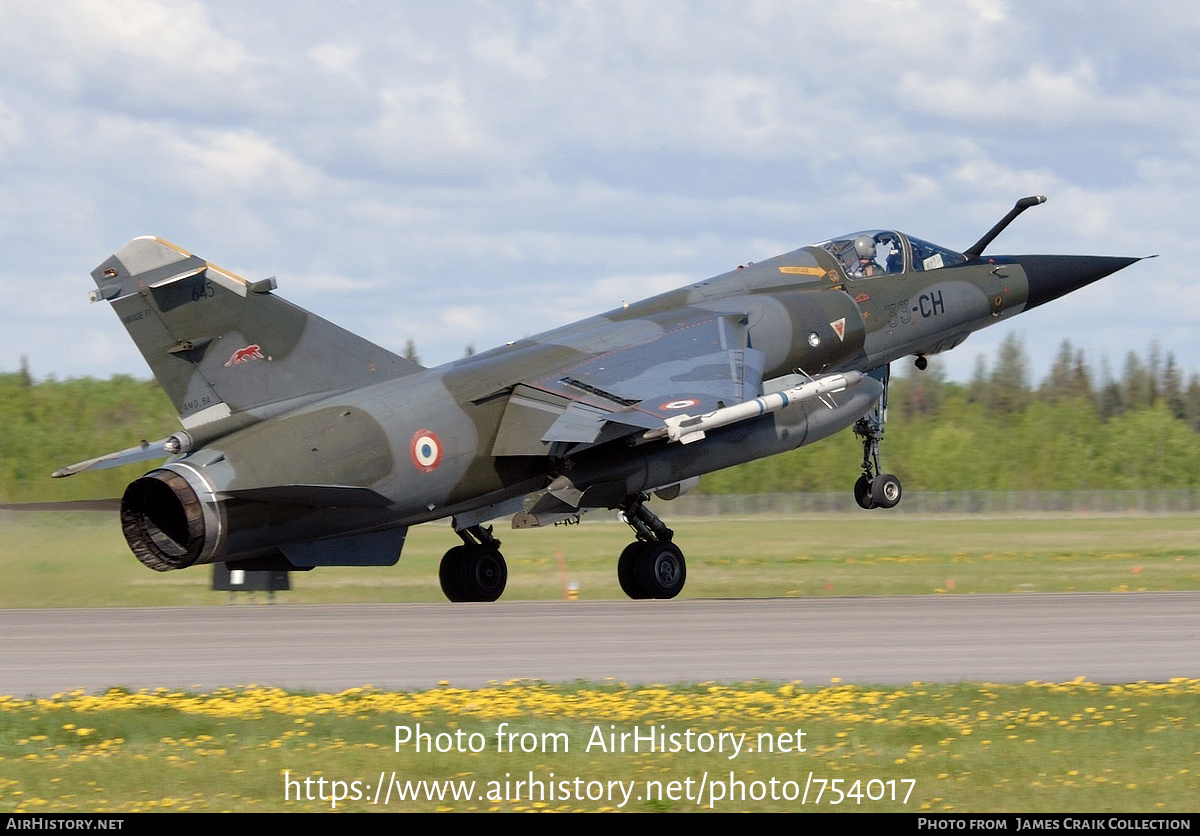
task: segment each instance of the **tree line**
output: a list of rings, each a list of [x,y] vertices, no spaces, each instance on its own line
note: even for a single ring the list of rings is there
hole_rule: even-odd
[[[1103,421],[1162,404],[1173,417],[1200,432],[1200,375],[1193,374],[1186,380],[1172,352],[1164,353],[1154,341],[1142,355],[1134,351],[1127,352],[1120,377],[1113,373],[1106,357],[1101,359],[1099,371],[1088,363],[1082,349],[1075,348],[1069,340],[1062,341],[1047,376],[1036,386],[1030,383],[1029,362],[1020,337],[1010,334],[1001,345],[991,369],[984,355],[978,355],[973,377],[964,390],[968,401],[984,403],[992,410],[1007,413],[1018,412],[1037,402],[1054,404],[1065,401],[1091,402],[1097,419]],[[939,399],[952,393],[954,387],[931,365],[932,374],[906,376],[907,386],[903,390],[907,409],[917,415],[936,411]]]
[[[1173,355],[1152,344],[1141,354],[1130,350],[1118,376],[1103,358],[1098,369],[1086,361],[1083,351],[1064,340],[1044,380],[1033,382],[1027,353],[1019,336],[1009,335],[991,360],[981,354],[968,383],[950,382],[936,356],[922,372],[905,360],[894,364],[889,396],[889,417],[882,445],[883,470],[897,474],[909,491],[1131,489],[1200,487],[1200,374],[1184,375]],[[857,477],[862,445],[848,430],[815,445],[703,477],[699,490],[711,493],[830,491],[847,489]]]
[[[1171,353],[1152,343],[1143,353],[1129,352],[1118,374],[1102,359],[1098,368],[1088,363],[1082,351],[1064,340],[1045,379],[1032,382],[1029,360],[1019,336],[1009,336],[991,361],[981,355],[969,382],[949,382],[936,356],[922,372],[906,361],[894,363],[882,457],[884,469],[899,476],[907,491],[1134,489],[1200,487],[1200,374],[1185,375]],[[48,473],[66,464],[164,437],[180,427],[169,401],[155,383],[127,377],[34,381],[24,366],[20,373],[0,374],[0,501],[14,502],[116,496],[148,466],[134,465],[51,481]],[[849,490],[859,472],[862,446],[848,429],[820,443],[702,477],[698,491],[712,493],[772,493]]]

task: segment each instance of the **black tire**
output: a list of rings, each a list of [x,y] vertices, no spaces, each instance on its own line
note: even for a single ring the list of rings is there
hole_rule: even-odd
[[[647,597],[659,599],[670,599],[676,597],[682,589],[686,580],[686,564],[682,553],[673,543],[646,543],[640,554],[636,566],[636,576]]]
[[[902,493],[900,481],[897,477],[891,474],[881,474],[873,480],[871,488],[871,497],[875,507],[886,508],[891,508],[899,503]]]
[[[452,548],[445,553],[440,563],[439,570],[439,578],[442,590],[447,599],[452,602],[460,602],[468,600],[464,595],[463,590],[458,580],[458,568],[467,550],[466,545],[461,545]]]
[[[874,508],[875,504],[872,498],[872,481],[864,474],[859,477],[854,486],[854,496],[858,505],[864,509],[868,510]]]
[[[644,599],[651,597],[642,587],[638,579],[637,567],[640,556],[648,544],[640,541],[635,541],[627,546],[620,555],[618,563],[618,578],[621,588],[629,598],[637,600]]]
[[[491,602],[497,600],[502,594],[506,586],[507,576],[507,567],[504,559],[498,550],[481,546],[473,549],[466,549],[466,553],[457,565],[456,578],[464,600],[478,602]]]

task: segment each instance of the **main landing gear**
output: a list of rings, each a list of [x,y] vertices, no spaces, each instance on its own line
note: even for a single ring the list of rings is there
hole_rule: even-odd
[[[447,550],[441,561],[439,575],[444,594],[451,602],[489,602],[497,600],[505,589],[507,578],[507,569],[505,561],[499,550],[500,541],[492,536],[492,528],[475,525],[457,532],[465,544]]]
[[[857,502],[863,509],[882,508],[892,508],[900,502],[902,492],[900,481],[895,475],[880,472],[879,452],[887,411],[887,389],[890,376],[889,367],[885,366],[870,373],[883,383],[883,393],[873,409],[857,421],[853,427],[853,432],[862,439],[863,451],[862,474],[854,484],[854,495]]]
[[[618,578],[622,589],[631,599],[668,599],[676,597],[683,588],[686,578],[686,565],[682,552],[672,543],[673,531],[644,505],[650,496],[644,493],[628,497],[621,507],[625,520],[634,530],[638,539],[623,550],[618,562]]]

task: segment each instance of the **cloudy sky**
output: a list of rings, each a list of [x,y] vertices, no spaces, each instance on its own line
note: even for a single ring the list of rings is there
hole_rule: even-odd
[[[1012,329],[1022,334],[1039,376],[1063,337],[1119,370],[1129,348],[1143,352],[1154,338],[1189,371],[1200,372],[1200,241],[1194,232],[1200,215],[1200,4],[1171,0],[1137,3],[875,0],[760,2],[190,2],[186,0],[61,0],[0,5],[0,289],[0,371],[15,371],[26,354],[35,377],[149,373],[110,309],[87,303],[90,270],[134,235],[158,235],[251,279],[277,276],[282,295],[395,351],[413,338],[423,361],[431,365],[541,330],[837,234],[870,227],[897,228],[955,249],[967,247],[1022,195],[1042,192],[1050,202],[1023,215],[989,250],[1162,256],[971,339],[946,357],[950,376],[961,378]]]

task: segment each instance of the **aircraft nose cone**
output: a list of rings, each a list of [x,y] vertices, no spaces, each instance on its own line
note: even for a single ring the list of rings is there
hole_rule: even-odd
[[[1050,301],[1109,275],[1140,260],[1134,257],[1080,256],[1060,255],[1016,256],[1016,261],[1022,266],[1027,276],[1029,288],[1026,310]]]

